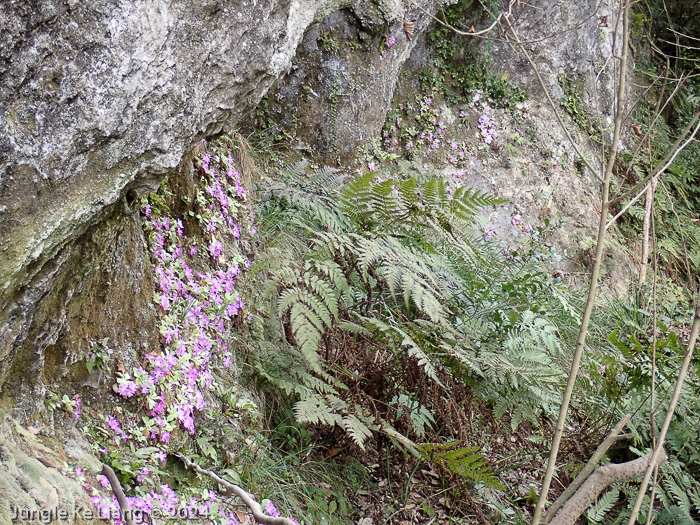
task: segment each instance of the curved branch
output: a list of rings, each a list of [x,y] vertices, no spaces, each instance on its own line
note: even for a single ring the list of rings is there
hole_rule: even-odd
[[[643,475],[648,466],[655,466],[664,463],[668,457],[663,450],[652,465],[651,461],[653,453],[648,454],[635,460],[624,463],[607,465],[598,469],[589,476],[583,484],[568,501],[557,515],[550,523],[550,525],[573,525],[576,521],[597,497],[610,485],[614,483],[628,481]]]
[[[591,458],[574,480],[556,501],[549,508],[544,519],[545,523],[549,523],[562,506],[577,493],[578,488],[587,480],[603,456],[614,442],[624,439],[628,436],[621,433],[622,429],[632,417],[631,414],[626,414],[610,432],[607,437],[603,442],[596,450]]]
[[[264,513],[259,503],[255,500],[253,496],[239,486],[231,483],[223,479],[213,472],[205,469],[194,463],[180,453],[174,455],[182,460],[188,468],[190,468],[201,474],[207,476],[226,488],[230,492],[239,497],[252,513],[256,521],[264,525],[295,525],[291,519],[271,516]]]
[[[119,504],[122,515],[126,524],[129,525],[135,525],[135,523],[132,516],[133,512],[127,499],[123,491],[123,489],[115,473],[112,468],[105,464],[104,463],[101,473],[107,478],[110,483],[112,490],[116,497]]]

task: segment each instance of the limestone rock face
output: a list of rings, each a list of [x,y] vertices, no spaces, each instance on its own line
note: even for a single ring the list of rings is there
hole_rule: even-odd
[[[576,82],[581,91],[583,101],[593,113],[608,116],[612,115],[612,101],[614,96],[617,60],[612,55],[620,56],[622,49],[622,23],[619,19],[619,3],[608,1],[583,0],[575,2],[560,2],[553,0],[536,0],[527,4],[518,2],[513,7],[511,18],[515,33],[537,65],[545,85],[558,104],[561,99],[563,92],[558,80],[559,75],[563,75]],[[524,55],[507,42],[513,40],[512,34],[506,38],[494,40],[492,52],[495,64],[498,70],[509,75],[511,80],[526,88],[528,92],[543,94],[532,68]]]
[[[284,127],[294,139],[291,146],[305,155],[324,160],[330,164],[352,160],[356,155],[358,146],[366,145],[379,136],[387,112],[390,108],[399,75],[418,42],[417,36],[423,33],[432,20],[425,12],[429,9],[434,12],[435,6],[403,7],[398,0],[382,2],[377,6],[366,0],[358,0],[349,8],[337,11],[307,31],[289,72],[280,78],[268,94],[267,106],[276,124]],[[413,24],[412,34],[405,31],[405,24]]]
[[[425,35],[436,7],[417,2],[403,6],[398,0],[375,3],[368,0],[355,0],[352,4],[331,14],[307,31],[290,68],[270,90],[257,126],[265,126],[266,117],[283,130],[275,139],[305,155],[331,163],[344,163],[356,155],[358,146],[365,145],[378,136],[395,90],[400,75],[409,76],[418,90],[417,74],[431,62]],[[619,9],[614,3],[589,0],[573,3],[550,0],[536,0],[528,3],[512,3],[509,19],[515,32],[537,64],[546,85],[558,106],[563,94],[558,75],[563,75],[580,89],[583,100],[595,115],[610,116],[615,85],[612,52],[621,53],[621,38],[615,38],[615,23]],[[544,94],[527,59],[518,49],[510,45],[502,27],[497,25],[490,31],[491,41],[473,39],[493,61],[494,69],[544,102]],[[479,19],[478,9],[470,14],[478,18],[464,22],[482,28],[491,23],[487,16]],[[406,24],[414,26],[412,39],[405,30]]]
[[[78,281],[89,280],[101,261],[83,259],[81,246],[90,239],[89,230],[103,221],[121,198],[128,209],[145,190],[157,187],[158,177],[177,166],[184,152],[194,141],[236,121],[257,102],[272,81],[289,63],[302,35],[321,3],[280,1],[221,2],[217,1],[79,2],[75,1],[4,1],[0,7],[0,219],[0,382],[4,383],[12,363],[32,372],[32,382],[41,370],[42,350],[55,342],[66,326],[64,311],[72,296],[60,294],[81,286]],[[76,282],[64,289],[56,283],[72,272]]]
[[[103,464],[94,456],[89,443],[74,425],[70,424],[50,441],[47,437],[42,426],[25,428],[0,409],[0,434],[3,438],[0,445],[0,521],[2,525],[14,523],[47,523],[60,522],[72,525],[83,525],[95,522],[96,512],[90,501],[90,493],[82,484],[87,481],[96,482],[96,476],[101,470]],[[81,465],[84,477],[81,481],[72,465]],[[51,446],[44,445],[49,441]]]

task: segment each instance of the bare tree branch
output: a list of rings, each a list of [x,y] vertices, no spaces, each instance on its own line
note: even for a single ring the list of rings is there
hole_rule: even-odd
[[[647,192],[647,188],[652,184],[656,184],[659,178],[672,163],[680,152],[688,145],[692,142],[695,136],[700,129],[700,122],[698,123],[690,137],[686,141],[681,144],[681,140],[686,136],[691,126],[696,123],[700,117],[700,111],[695,114],[693,118],[682,134],[651,176],[643,182],[634,187],[632,191],[636,191],[641,186],[644,188],[629,202],[605,225],[606,230],[611,226],[638,200]],[[610,204],[620,201],[624,196],[617,199]],[[625,196],[630,193],[629,191]]]
[[[131,507],[125,495],[122,487],[115,473],[112,468],[105,464],[103,464],[102,472],[101,473],[109,480],[112,490],[116,497],[120,507],[121,513],[125,521],[126,525],[135,525],[132,514],[133,514]]]
[[[599,495],[604,490],[610,485],[617,482],[629,481],[642,475],[648,467],[651,468],[666,461],[667,457],[666,453],[661,448],[662,452],[654,461],[652,452],[633,461],[617,464],[611,464],[601,467],[589,476],[574,496],[570,498],[556,517],[551,521],[549,525],[573,525]]]
[[[243,502],[251,511],[256,521],[265,525],[294,525],[293,521],[287,518],[270,516],[264,513],[259,503],[255,500],[253,496],[239,486],[231,483],[223,479],[213,472],[205,469],[194,463],[182,454],[180,453],[174,455],[182,460],[188,468],[192,469],[199,473],[209,477],[224,487],[233,494],[239,497]]]
[[[601,212],[591,281],[588,295],[583,314],[576,348],[574,352],[571,368],[559,413],[546,470],[532,523],[538,525],[542,515],[553,476],[571,398],[578,373],[583,352],[598,285],[598,277],[602,263],[606,232],[606,220],[609,207],[609,189],[613,170],[617,157],[617,151],[623,119],[626,87],[629,29],[629,5],[621,0],[621,13],[623,24],[623,41],[622,46],[623,52],[620,61],[620,80],[618,86],[616,105],[614,111],[615,117],[613,138],[603,180],[601,200]]]
[[[676,405],[678,401],[685,378],[694,353],[694,349],[700,327],[700,299],[696,304],[694,320],[692,326],[686,354],[680,369],[679,375],[667,412],[664,422],[659,434],[657,443],[653,453],[652,458],[647,468],[640,486],[638,494],[627,525],[634,525],[638,514],[654,467],[659,460],[665,453],[663,449],[667,432],[674,415]]]
[[[628,435],[620,435],[622,429],[632,417],[631,414],[626,414],[610,432],[604,441],[598,447],[588,462],[573,481],[555,502],[550,506],[545,517],[544,522],[549,523],[563,505],[576,493],[578,488],[586,481],[604,455],[613,443],[622,439],[626,439]]]

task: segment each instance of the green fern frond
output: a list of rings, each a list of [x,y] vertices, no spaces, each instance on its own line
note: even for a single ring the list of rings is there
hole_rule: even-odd
[[[476,191],[466,187],[461,187],[455,190],[450,200],[450,210],[456,216],[464,221],[468,221],[473,219],[478,208],[489,206],[494,206],[502,204],[508,201],[502,199],[493,197],[477,190]]]
[[[614,487],[601,497],[600,497],[595,504],[595,505],[588,510],[587,515],[588,519],[595,523],[600,523],[616,504],[620,496],[620,491],[618,487]]]
[[[413,399],[404,394],[395,395],[389,404],[393,406],[397,406],[397,418],[401,418],[405,411],[408,415],[414,431],[418,439],[422,439],[426,433],[426,428],[431,428],[435,422],[433,415],[425,406],[420,404],[417,400]]]
[[[295,403],[294,408],[295,418],[300,422],[305,422],[313,424],[317,424],[321,423],[327,425],[332,426],[336,424],[342,424],[343,420],[341,416],[333,410],[335,408],[331,406],[326,398],[316,394],[312,394]]]
[[[371,184],[374,178],[374,174],[370,172],[356,178],[344,186],[339,198],[341,211],[359,223],[363,224],[369,222],[373,214]]]
[[[311,259],[307,263],[307,270],[312,270],[316,272],[321,276],[325,277],[338,290],[342,293],[346,292],[349,286],[349,284],[341,267],[335,261],[326,259],[319,260]]]
[[[306,178],[308,163],[303,161],[286,168],[280,176],[284,182],[269,182],[260,184],[260,189],[265,194],[276,200],[284,202],[288,207],[306,212],[318,222],[320,226],[331,231],[341,231],[347,228],[347,219],[337,208],[335,204],[337,188],[342,184],[343,175],[338,170],[326,167],[316,171]],[[305,226],[295,214],[289,214],[285,221],[290,222],[296,221],[301,228]],[[263,203],[268,198],[262,198]]]
[[[444,386],[437,376],[437,372],[430,358],[420,346],[404,331],[400,328],[384,322],[378,319],[369,317],[362,318],[366,324],[391,337],[396,333],[400,338],[400,346],[407,348],[408,354],[416,359],[418,363],[425,371],[427,376],[444,388]]]
[[[342,424],[346,431],[357,445],[363,450],[365,450],[364,443],[372,434],[371,429],[357,417],[352,414],[347,414],[342,419]]]
[[[504,486],[490,468],[481,454],[477,454],[479,447],[459,447],[459,441],[446,444],[438,443],[424,443],[419,445],[419,449],[425,459],[431,462],[443,470],[485,485],[490,488],[505,490]]]
[[[321,371],[322,363],[317,353],[319,344],[322,336],[323,322],[319,317],[309,310],[306,306],[301,303],[296,303],[291,306],[290,313],[290,322],[293,334],[299,350],[311,368],[316,371]]]

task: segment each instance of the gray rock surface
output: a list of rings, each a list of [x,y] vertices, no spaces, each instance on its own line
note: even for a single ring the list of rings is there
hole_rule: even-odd
[[[81,466],[85,475],[84,482],[95,482],[95,476],[102,468],[101,464],[93,455],[83,437],[74,428],[68,429],[61,439],[53,440],[62,443],[58,450],[44,444],[49,441],[36,429],[30,431],[0,411],[0,435],[4,438],[0,444],[0,525],[9,525],[13,523],[64,523],[68,525],[80,525],[94,522],[88,514],[95,511],[89,499],[90,494],[76,476],[74,466]]]
[[[617,61],[613,57],[613,49],[618,57],[621,53],[622,38],[616,38],[616,32],[622,33],[621,21],[618,26],[619,5],[611,1],[582,0],[575,2],[563,2],[559,0],[536,0],[528,3],[515,3],[511,17],[516,34],[537,65],[545,85],[557,103],[561,100],[563,93],[558,81],[558,75],[563,74],[577,81],[582,87],[584,101],[595,113],[608,116],[612,115],[612,96],[614,92]],[[526,88],[528,92],[541,94],[544,103],[544,94],[526,57],[510,45],[505,38],[496,38],[492,44],[492,51],[496,67],[510,76],[510,80]]]
[[[414,36],[421,35],[433,20],[423,10],[435,11],[435,6],[415,6],[395,0],[388,0],[377,4],[364,0],[356,0],[350,8],[335,12],[306,33],[290,71],[279,80],[269,93],[268,102],[276,123],[284,127],[295,138],[292,147],[303,153],[331,164],[353,160],[359,146],[367,144],[379,135],[387,112],[390,108],[399,75],[405,63],[418,42],[418,38],[409,39],[404,27],[405,22],[415,23]]]

